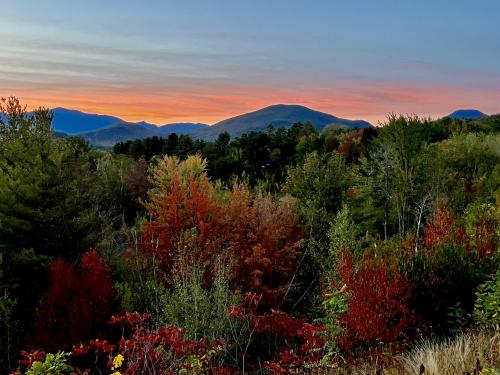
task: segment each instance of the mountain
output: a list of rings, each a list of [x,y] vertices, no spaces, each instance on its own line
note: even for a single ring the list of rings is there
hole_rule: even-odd
[[[313,110],[303,106],[278,104],[228,119],[211,126],[199,123],[173,123],[160,126],[143,121],[135,123],[126,122],[117,117],[104,115],[92,114],[61,108],[53,109],[54,118],[52,123],[55,131],[69,135],[78,135],[97,146],[110,147],[116,143],[122,141],[140,139],[156,136],[165,137],[172,133],[183,134],[190,134],[193,138],[208,139],[215,139],[220,133],[227,131],[234,138],[251,131],[266,131],[270,123],[276,128],[283,127],[290,127],[297,122],[311,122],[319,131],[326,126],[332,126],[345,129],[372,127],[368,122],[359,120],[349,120],[336,117],[329,114]]]
[[[161,126],[157,126],[156,132],[161,136],[167,135],[171,133],[175,133],[179,135],[182,134],[189,134],[194,131],[209,127],[209,125],[200,123],[172,123]]]
[[[339,118],[335,116],[298,105],[290,105],[278,104],[245,114],[224,120],[209,127],[191,133],[192,137],[204,139],[215,139],[221,132],[228,132],[232,138],[240,136],[244,133],[255,131],[265,131],[270,123],[276,128],[281,127],[289,128],[296,122],[310,122],[319,130],[323,129],[325,126],[334,124],[350,128],[362,128],[371,127],[372,125],[365,121],[359,120],[350,120]]]
[[[147,129],[151,130],[156,131],[157,128],[158,130],[158,126],[154,124],[148,123],[144,121],[139,121],[141,122],[137,122],[136,124]]]
[[[447,117],[455,119],[476,119],[481,118],[487,116],[487,115],[480,111],[472,109],[459,109],[445,117]]]
[[[129,140],[142,139],[159,135],[154,131],[136,123],[119,122],[103,129],[99,129],[94,131],[77,134],[93,145],[103,147],[113,147],[116,143]]]
[[[181,134],[187,134],[195,130],[209,126],[205,124],[193,123],[176,123],[158,126],[144,122],[132,123],[125,122],[121,122],[90,132],[86,132],[77,134],[92,144],[101,147],[110,147],[119,142],[138,139],[142,139],[155,136],[160,137],[165,137],[172,133]]]
[[[56,108],[52,110],[54,116],[52,124],[55,131],[71,135],[80,135],[92,144],[104,147],[112,146],[116,143],[122,141],[147,138],[155,135],[160,137],[165,136],[171,133],[184,134],[207,127],[209,125],[197,123],[175,123],[159,126],[143,121],[136,123],[127,122],[117,117],[105,115],[91,114],[63,108]]]
[[[104,128],[110,125],[124,121],[121,119],[113,116],[93,114],[86,113],[75,110],[71,110],[63,108],[54,108],[52,112],[54,116],[52,123],[52,125],[55,131],[63,132],[67,134],[72,135]]]

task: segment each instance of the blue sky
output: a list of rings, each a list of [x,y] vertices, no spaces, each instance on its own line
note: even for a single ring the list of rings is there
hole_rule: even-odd
[[[159,123],[177,121],[214,121],[276,103],[297,103],[348,118],[362,118],[375,122],[381,120],[390,112],[440,116],[460,107],[477,108],[489,113],[500,112],[500,1],[301,1],[295,0],[255,1],[42,1],[26,1],[2,2],[2,21],[0,25],[0,96],[16,95],[29,105],[61,106],[93,112],[113,114],[132,120],[143,119]]]

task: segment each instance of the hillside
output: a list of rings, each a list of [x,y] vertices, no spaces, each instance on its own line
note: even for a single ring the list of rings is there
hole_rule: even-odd
[[[141,139],[147,138],[155,136],[160,137],[167,137],[170,133],[185,134],[189,134],[190,132],[209,126],[204,124],[181,123],[175,124],[170,124],[159,126],[143,122],[137,123],[120,122],[110,126],[90,132],[80,133],[78,135],[85,139],[90,143],[96,146],[105,147],[111,147],[115,144],[122,141]]]
[[[158,134],[154,131],[134,123],[120,122],[99,130],[78,134],[83,138],[93,145],[103,147],[111,147],[115,144],[122,141],[140,139],[156,136]]]
[[[270,123],[275,127],[289,127],[297,122],[311,122],[319,131],[328,125],[334,124],[350,128],[362,128],[371,127],[372,125],[365,121],[359,120],[350,120],[344,119],[325,113],[313,110],[303,106],[278,104],[255,111],[227,119],[217,123],[209,127],[192,133],[193,137],[204,139],[213,139],[223,132],[228,132],[233,138],[252,131],[265,131]]]
[[[162,126],[158,126],[155,130],[159,136],[164,136],[172,133],[181,134],[188,134],[201,129],[208,128],[210,125],[199,123],[174,123],[168,124]]]
[[[135,123],[149,130],[153,131],[159,136],[164,136],[172,133],[181,134],[187,134],[199,129],[201,129],[209,126],[210,125],[199,123],[192,123],[188,122],[182,123],[173,123],[161,125],[157,125],[145,122],[146,121],[143,121]]]
[[[68,135],[78,135],[85,139],[94,145],[104,147],[109,147],[120,141],[128,140],[141,139],[154,136],[167,136],[172,133],[183,134],[188,134],[192,132],[209,126],[208,125],[199,123],[175,123],[162,125],[160,126],[142,121],[137,123],[126,122],[118,117],[104,115],[85,113],[80,111],[62,108],[55,108],[52,110],[53,116],[52,125],[56,133]]]
[[[119,122],[124,121],[117,117],[112,116],[86,113],[75,110],[71,110],[63,108],[54,108],[52,111],[54,117],[53,118],[52,125],[55,131],[62,132],[71,135],[98,130]]]

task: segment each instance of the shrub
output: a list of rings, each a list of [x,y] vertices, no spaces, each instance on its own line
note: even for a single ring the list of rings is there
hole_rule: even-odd
[[[467,224],[467,229],[462,226],[448,209],[441,207],[436,210],[433,218],[428,223],[424,235],[425,250],[405,260],[405,271],[414,291],[411,304],[417,314],[422,317],[433,331],[440,334],[446,334],[461,329],[470,323],[477,287],[484,282],[495,261],[493,257],[487,251],[479,250],[476,245],[476,241],[471,237],[471,228],[475,228],[477,224]]]
[[[487,278],[487,268],[475,255],[470,253],[462,246],[453,244],[439,246],[425,254],[420,254],[411,260],[411,264],[406,272],[411,283],[414,293],[411,304],[417,314],[422,317],[435,332],[441,334],[446,334],[451,330],[459,329],[470,321],[467,317],[472,313],[477,287]]]
[[[229,288],[229,282],[223,266],[219,265],[212,286],[208,289],[203,287],[202,275],[199,267],[194,266],[189,274],[176,277],[172,288],[164,292],[161,298],[161,304],[162,314],[160,322],[165,325],[175,325],[184,329],[188,338],[196,340],[206,336],[212,341],[219,338],[229,339],[232,327],[237,322],[230,322],[228,312],[229,308],[240,304],[240,295],[236,292],[231,292]]]
[[[486,326],[495,326],[498,328],[500,325],[500,269],[492,278],[479,286],[475,296],[477,296],[474,307],[474,317],[477,323]]]
[[[324,325],[316,323],[310,324],[303,319],[291,316],[283,311],[275,310],[262,314],[258,314],[258,306],[261,300],[261,296],[254,294],[247,294],[244,299],[247,307],[235,307],[230,309],[229,314],[239,320],[243,329],[243,334],[235,335],[232,341],[237,359],[238,369],[243,373],[258,371],[263,363],[268,372],[275,374],[299,373],[303,370],[317,365],[324,355],[325,341],[323,336]]]
[[[328,352],[328,356],[334,356],[339,350],[337,341],[344,331],[344,327],[340,318],[348,312],[349,304],[349,295],[346,293],[347,285],[344,284],[340,289],[334,289],[325,295],[325,299],[323,302],[323,307],[325,311],[325,316],[317,321],[321,322],[324,326],[324,332],[322,336],[325,340],[325,348]]]
[[[35,361],[27,371],[25,375],[62,375],[71,371],[73,371],[73,367],[67,363],[70,353],[59,352],[55,354],[48,353],[43,361]]]
[[[425,248],[429,251],[441,245],[446,245],[454,243],[459,244],[463,241],[464,237],[463,229],[457,226],[455,218],[451,212],[443,207],[439,207],[436,211],[432,220],[427,223],[427,227],[424,233],[424,240]]]
[[[79,341],[89,339],[105,328],[107,322],[115,309],[115,289],[113,283],[109,277],[109,268],[101,257],[94,250],[84,254],[81,260],[79,270],[72,264],[60,259],[53,261],[50,266],[50,285],[49,289],[42,298],[40,306],[36,314],[34,325],[34,335],[30,338],[34,345],[49,351],[67,349]]]
[[[407,303],[411,296],[411,288],[406,278],[400,274],[398,268],[392,264],[387,265],[380,260],[368,255],[363,256],[359,269],[354,267],[352,255],[345,250],[342,255],[343,259],[343,264],[340,270],[342,281],[347,287],[346,291],[350,296],[347,312],[339,317],[345,327],[344,333],[339,340],[339,344],[345,349],[352,349],[359,345],[364,346],[371,346],[381,342],[390,342],[396,339],[408,329],[412,320],[412,315]]]
[[[492,204],[476,204],[468,205],[465,215],[466,226],[465,229],[472,245],[476,251],[479,258],[489,258],[495,255],[498,250],[498,247],[500,243],[500,206],[496,206]]]
[[[74,355],[84,363],[90,364],[95,363],[95,373],[102,373],[106,367],[115,369],[119,367],[120,372],[124,374],[142,374],[146,375],[175,373],[182,374],[234,374],[230,370],[219,365],[219,358],[225,350],[225,343],[221,340],[210,341],[205,338],[197,340],[190,340],[186,338],[184,329],[174,326],[161,326],[155,329],[148,328],[149,314],[127,313],[121,316],[114,316],[109,323],[123,328],[123,336],[115,343],[97,339],[78,345],[73,348]]]

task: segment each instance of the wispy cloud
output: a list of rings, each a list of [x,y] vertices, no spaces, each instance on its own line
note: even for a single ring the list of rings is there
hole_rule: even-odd
[[[230,116],[276,103],[297,103],[345,117],[367,119],[373,122],[383,120],[389,112],[412,113],[435,116],[444,114],[458,107],[475,107],[489,113],[500,111],[500,68],[496,62],[500,54],[491,44],[500,37],[492,22],[472,18],[467,29],[454,19],[443,20],[422,6],[401,5],[377,18],[350,5],[312,4],[299,1],[285,7],[258,0],[249,4],[227,2],[221,10],[213,6],[159,2],[147,7],[131,2],[122,8],[92,0],[84,6],[66,1],[56,13],[53,3],[46,9],[35,2],[14,5],[5,10],[6,16],[0,27],[0,96],[17,95],[30,105],[61,106],[93,112],[114,114],[129,120],[145,120],[161,123],[175,121],[202,121],[212,123]],[[494,14],[473,6],[469,11],[479,13],[486,19]],[[281,12],[282,17],[276,17],[269,7]],[[446,22],[447,32],[437,34]]]

